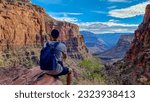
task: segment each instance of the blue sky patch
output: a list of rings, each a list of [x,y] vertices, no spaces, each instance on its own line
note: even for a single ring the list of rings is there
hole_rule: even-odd
[[[37,4],[45,8],[47,13],[54,18],[59,20],[66,21],[73,23],[75,23],[80,26],[80,30],[85,30],[90,31],[97,34],[108,33],[133,33],[136,28],[137,30],[137,26],[142,22],[145,11],[145,9],[146,5],[150,3],[150,0],[32,0],[32,3]]]

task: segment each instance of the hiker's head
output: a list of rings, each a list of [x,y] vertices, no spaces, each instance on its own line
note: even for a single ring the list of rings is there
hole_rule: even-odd
[[[55,40],[59,37],[59,31],[55,29],[53,29],[51,33],[52,38]]]

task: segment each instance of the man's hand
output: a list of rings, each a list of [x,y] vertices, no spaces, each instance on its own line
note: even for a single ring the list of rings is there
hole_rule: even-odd
[[[66,60],[67,59],[67,55],[63,53],[63,59]]]

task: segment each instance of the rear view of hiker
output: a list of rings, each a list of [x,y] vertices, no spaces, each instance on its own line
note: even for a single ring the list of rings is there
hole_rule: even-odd
[[[57,40],[59,36],[59,31],[55,29],[51,32],[52,41],[45,43],[45,44],[42,50],[41,49],[40,62],[40,66],[43,71],[44,69],[46,73],[55,77],[57,77],[63,75],[67,75],[67,85],[70,85],[72,80],[71,70],[69,69],[70,68],[64,67],[63,63],[67,57],[67,52],[66,45],[63,43],[57,41]]]

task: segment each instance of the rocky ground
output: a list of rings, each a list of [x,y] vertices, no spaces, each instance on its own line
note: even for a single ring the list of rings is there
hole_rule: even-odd
[[[10,68],[6,69],[2,68],[0,68],[0,84],[3,85],[59,85],[64,84],[59,80],[54,78],[54,77],[44,74],[43,75],[43,71],[41,71],[39,67],[35,67],[29,70],[20,66],[21,67]]]

